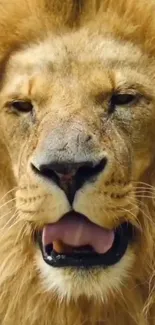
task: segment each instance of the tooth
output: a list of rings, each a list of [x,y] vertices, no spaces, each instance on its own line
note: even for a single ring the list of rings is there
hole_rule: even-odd
[[[66,253],[64,254],[68,253],[72,253],[73,251],[73,247],[71,247],[59,240],[55,241],[53,243],[53,249],[56,253],[61,254]]]
[[[63,253],[64,251],[64,247],[63,243],[59,240],[55,241],[53,243],[53,248],[55,252],[59,253]]]

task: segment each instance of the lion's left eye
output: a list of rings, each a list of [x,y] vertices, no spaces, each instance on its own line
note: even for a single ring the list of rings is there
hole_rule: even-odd
[[[33,108],[33,106],[31,102],[29,101],[16,101],[12,102],[10,106],[16,110],[20,112],[27,113],[27,112],[31,112]]]
[[[126,105],[134,103],[135,99],[136,101],[137,96],[133,94],[114,94],[111,99],[111,105],[112,107]]]

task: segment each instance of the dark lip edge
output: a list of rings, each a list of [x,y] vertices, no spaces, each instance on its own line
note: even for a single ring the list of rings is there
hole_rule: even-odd
[[[35,235],[35,241],[37,242],[42,254],[43,260],[49,265],[53,267],[73,267],[82,268],[99,267],[106,268],[113,265],[117,264],[121,260],[124,255],[130,243],[134,236],[135,228],[132,224],[128,222],[124,222],[115,229],[115,239],[112,248],[104,254],[91,253],[87,255],[85,254],[74,253],[72,254],[60,254],[53,251],[51,255],[51,260],[49,260],[47,254],[46,256],[42,244],[42,230],[38,231]],[[118,245],[120,237],[123,241],[124,245]],[[117,252],[117,248],[121,248],[119,252]],[[113,258],[111,258],[110,254],[114,254]]]

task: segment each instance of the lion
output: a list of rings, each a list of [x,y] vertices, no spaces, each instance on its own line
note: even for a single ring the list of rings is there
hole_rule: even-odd
[[[70,0],[60,1],[37,0],[5,1],[1,0],[0,21],[0,184],[0,322],[4,325],[131,325],[155,325],[155,295],[154,291],[155,257],[155,82],[155,40],[154,1],[132,0],[74,1]]]

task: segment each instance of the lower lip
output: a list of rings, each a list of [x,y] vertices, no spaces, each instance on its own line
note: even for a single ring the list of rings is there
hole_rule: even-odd
[[[115,234],[115,238],[114,243],[112,247],[109,251],[104,254],[98,254],[94,252],[90,252],[84,253],[82,251],[77,253],[61,254],[56,253],[52,248],[49,256],[43,251],[42,242],[41,238],[42,238],[41,233],[38,234],[37,238],[42,254],[44,261],[50,266],[59,268],[66,267],[88,268],[97,267],[107,268],[108,267],[114,265],[119,262],[124,255],[133,237],[133,227],[129,224],[125,223],[116,229]]]

